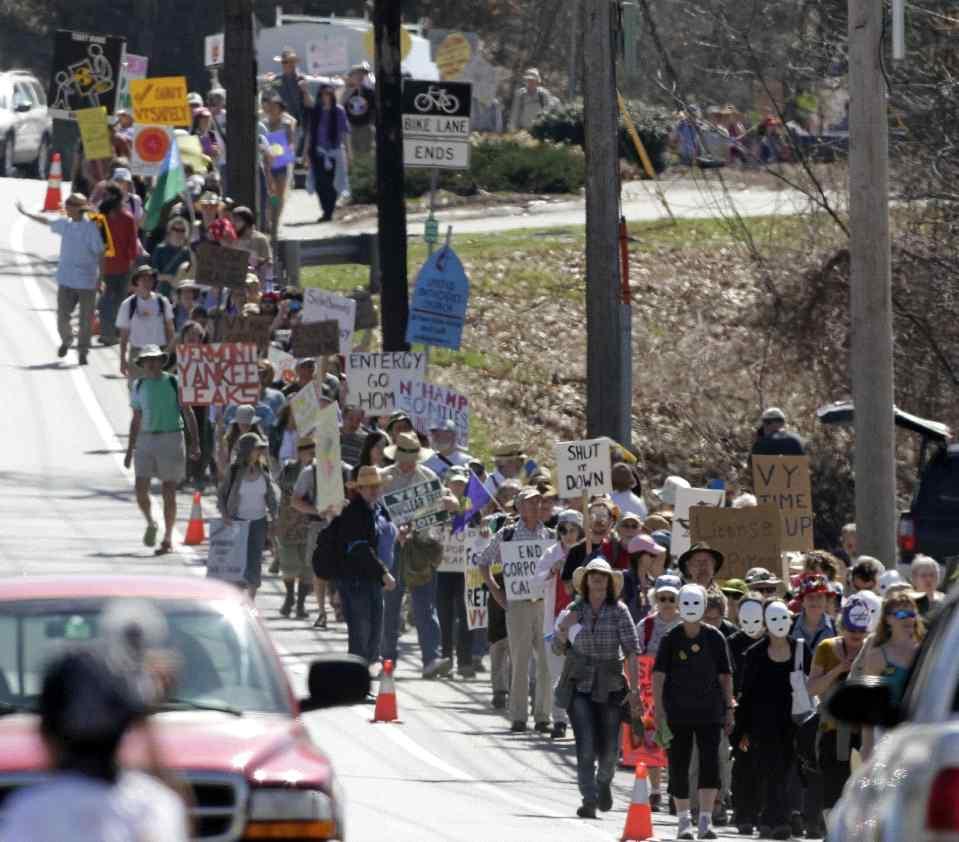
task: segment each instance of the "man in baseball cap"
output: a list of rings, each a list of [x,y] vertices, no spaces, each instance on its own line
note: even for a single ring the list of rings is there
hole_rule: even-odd
[[[457,445],[457,426],[453,419],[435,421],[430,428],[430,443],[434,451],[433,455],[425,464],[442,479],[450,468],[456,466],[466,466],[473,458]]]
[[[786,416],[782,409],[775,407],[769,407],[762,413],[757,437],[752,449],[752,455],[804,455],[805,449],[802,439],[794,433],[786,431]]]

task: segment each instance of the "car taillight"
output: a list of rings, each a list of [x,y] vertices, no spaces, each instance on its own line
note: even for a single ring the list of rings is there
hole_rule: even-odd
[[[915,531],[915,523],[910,515],[905,515],[900,518],[898,530],[898,543],[900,551],[904,553],[914,553],[917,549],[917,543]]]
[[[927,801],[926,829],[932,831],[959,831],[959,768],[948,768],[940,771],[934,780],[930,789]]]

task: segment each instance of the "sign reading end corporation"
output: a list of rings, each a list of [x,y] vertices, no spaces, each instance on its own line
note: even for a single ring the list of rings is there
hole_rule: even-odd
[[[404,83],[402,104],[403,126],[404,165],[408,167],[465,169],[469,166],[471,95],[470,83],[408,80]]]

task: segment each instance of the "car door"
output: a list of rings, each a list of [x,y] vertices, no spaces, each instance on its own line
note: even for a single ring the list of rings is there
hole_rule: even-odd
[[[36,130],[35,116],[36,104],[32,89],[26,81],[17,81],[14,89],[15,133],[15,159],[18,164],[32,161],[36,154],[36,148],[39,142]]]
[[[34,98],[36,105],[34,109],[35,130],[37,134],[37,140],[38,144],[43,139],[44,135],[49,133],[52,129],[52,123],[49,117],[45,93],[38,81],[32,80],[30,84],[34,94]]]

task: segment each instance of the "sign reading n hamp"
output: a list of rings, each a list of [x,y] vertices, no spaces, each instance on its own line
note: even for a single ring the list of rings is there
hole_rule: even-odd
[[[554,448],[559,496],[566,499],[580,497],[584,494],[590,496],[612,493],[610,444],[608,439],[594,439],[557,443]]]

